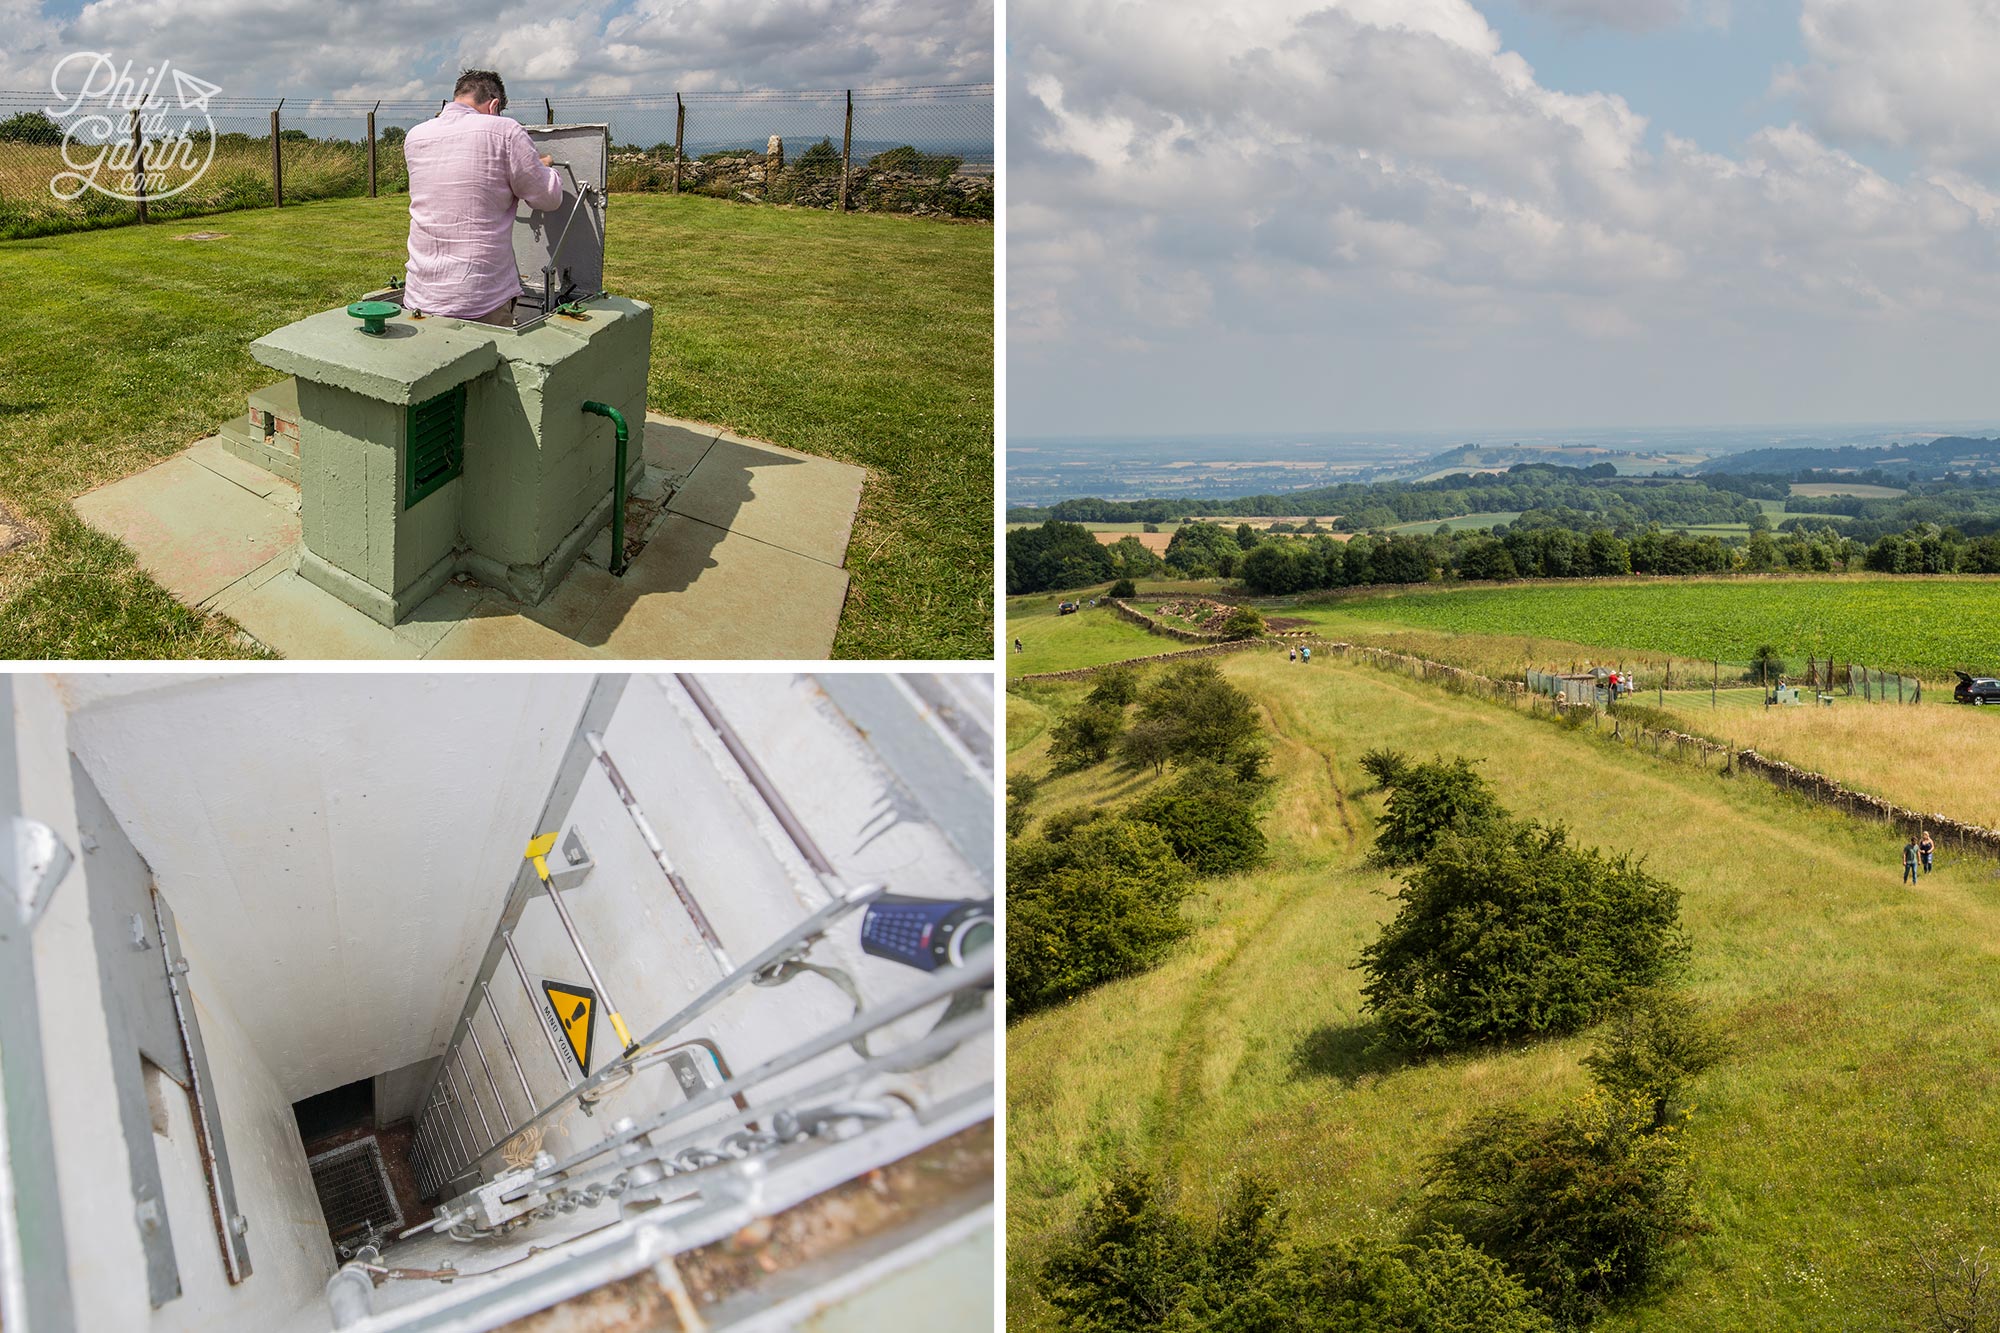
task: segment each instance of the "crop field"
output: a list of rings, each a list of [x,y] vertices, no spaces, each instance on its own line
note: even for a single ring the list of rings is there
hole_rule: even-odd
[[[1904,495],[1906,491],[1900,488],[1858,483],[1790,483],[1791,495],[1806,497],[1849,496],[1860,498],[1892,498]]]
[[[1745,660],[1766,643],[1795,661],[1812,652],[1946,682],[1958,668],[1976,672],[2000,669],[2000,580],[1985,578],[1874,579],[1851,576],[1813,579],[1630,581],[1566,581],[1552,584],[1358,597],[1295,611],[1336,636],[1353,620],[1451,632],[1594,643],[1698,659]]]
[[[1985,944],[2000,928],[1991,862],[1947,856],[1915,889],[1899,886],[1896,835],[1754,783],[1678,765],[1358,664],[1287,665],[1280,654],[1223,658],[1226,675],[1253,694],[1272,733],[1271,857],[1257,870],[1212,882],[1186,907],[1196,931],[1159,966],[1015,1023],[1008,1034],[1008,1326],[1011,1333],[1045,1333],[1056,1326],[1034,1279],[1038,1263],[1116,1162],[1140,1161],[1173,1180],[1187,1209],[1212,1216],[1244,1172],[1274,1183],[1302,1241],[1396,1233],[1431,1155],[1481,1111],[1506,1106],[1542,1113],[1584,1090],[1589,1034],[1416,1062],[1367,1051],[1371,1030],[1351,963],[1392,909],[1393,876],[1365,862],[1383,799],[1357,761],[1372,746],[1472,757],[1516,814],[1569,821],[1584,844],[1634,853],[1680,888],[1693,955],[1686,985],[1726,1023],[1736,1054],[1697,1083],[1687,1134],[1706,1234],[1691,1242],[1661,1288],[1600,1318],[1596,1333],[1871,1333],[1914,1327],[1910,1250],[1947,1227],[1992,1252],[2000,1187],[2000,1123],[1989,1114],[2000,1060],[2000,956]],[[1009,692],[1008,771],[1047,774],[1047,727],[1089,687],[1065,682]],[[1128,799],[1155,779],[1107,765],[1043,782],[1033,813]],[[1578,792],[1618,794],[1582,806]]]

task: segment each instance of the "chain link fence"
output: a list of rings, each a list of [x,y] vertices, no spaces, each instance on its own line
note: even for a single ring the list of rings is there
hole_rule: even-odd
[[[841,211],[870,211],[991,221],[994,214],[996,159],[992,84],[896,88],[527,98],[513,100],[506,113],[528,124],[608,124],[612,148],[610,187],[614,192],[687,193],[732,200]],[[129,113],[60,120],[50,115],[48,93],[0,91],[0,240],[340,197],[406,192],[409,182],[401,148],[406,132],[436,115],[443,102],[308,100],[214,96],[192,148],[209,163],[191,182],[164,195],[159,160],[172,150]],[[98,188],[76,188],[88,174]]]

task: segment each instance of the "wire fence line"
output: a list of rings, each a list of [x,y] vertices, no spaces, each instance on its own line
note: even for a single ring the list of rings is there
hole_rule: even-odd
[[[608,124],[612,191],[678,193],[822,209],[992,220],[997,166],[992,84],[857,89],[663,93],[586,97],[540,96],[511,100],[507,114],[527,124]],[[50,93],[0,90],[0,240],[333,198],[405,192],[409,182],[401,144],[408,131],[437,114],[444,101],[211,96],[193,143],[208,164],[193,183],[162,196],[164,172],[146,166],[168,155],[171,145],[152,140],[143,119],[123,111],[101,115],[93,125],[50,116]],[[100,161],[99,187],[71,191],[90,163]]]
[[[1636,666],[1620,663],[1564,670],[1527,668],[1522,676],[1528,692],[1568,702],[1602,707],[1628,696],[1660,705],[1717,709],[1801,705],[1831,705],[1837,701],[1913,704],[1925,702],[1921,679],[1857,663],[1809,658],[1804,666],[1787,669],[1784,663],[1768,659],[1745,661],[1699,660],[1675,657],[1663,669],[1643,660]]]

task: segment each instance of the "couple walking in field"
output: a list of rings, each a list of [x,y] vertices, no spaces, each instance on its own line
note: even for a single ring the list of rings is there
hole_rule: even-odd
[[[1927,830],[1920,830],[1920,837],[1912,836],[1906,842],[1903,854],[1904,883],[1917,883],[1920,865],[1923,873],[1929,873],[1933,868],[1934,843]]]

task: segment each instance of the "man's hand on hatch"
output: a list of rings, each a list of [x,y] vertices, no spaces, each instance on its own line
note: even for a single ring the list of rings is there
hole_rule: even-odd
[[[540,156],[540,163],[545,167],[553,167],[553,162],[552,155],[544,154]]]

